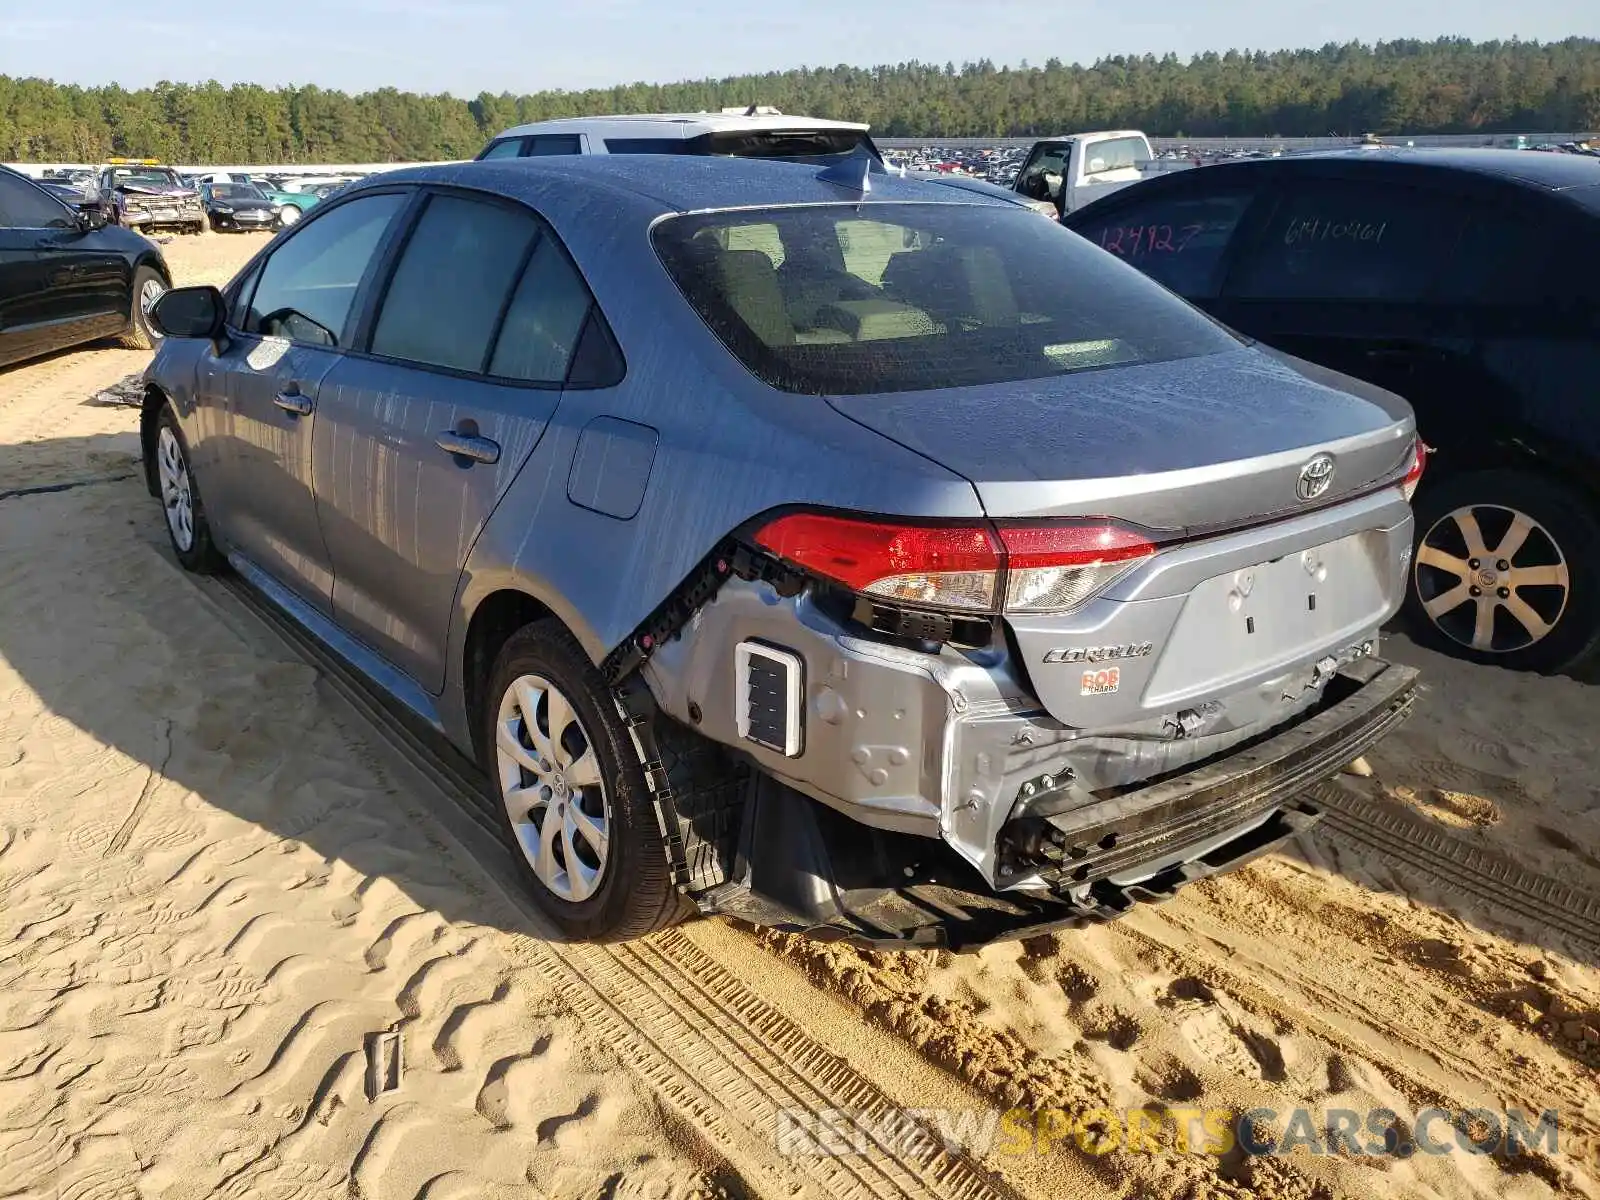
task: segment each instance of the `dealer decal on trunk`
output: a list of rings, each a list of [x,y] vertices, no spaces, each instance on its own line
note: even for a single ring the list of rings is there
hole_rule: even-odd
[[[1120,684],[1120,668],[1113,667],[1082,672],[1081,695],[1086,696],[1108,694],[1117,692]]]

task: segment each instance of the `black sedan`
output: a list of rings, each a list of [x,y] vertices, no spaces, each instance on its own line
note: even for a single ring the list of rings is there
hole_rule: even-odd
[[[1519,669],[1584,674],[1600,665],[1600,422],[1596,421],[1596,363],[1600,361],[1600,274],[1593,266],[1600,239],[1600,164],[1581,155],[1371,148],[1230,163],[1166,175],[1122,190],[1066,216],[1066,226],[1136,266],[1240,332],[1307,360],[1377,383],[1412,402],[1423,437],[1437,450],[1416,500],[1417,539],[1408,608],[1417,636],[1460,657]]]
[[[116,337],[127,347],[148,349],[158,336],[147,319],[151,304],[170,286],[170,276],[158,248],[142,236],[79,213],[21,174],[0,166],[0,367],[105,337]]]
[[[215,231],[238,231],[275,228],[278,222],[279,207],[270,202],[253,183],[209,183],[201,185],[201,196],[210,226]]]

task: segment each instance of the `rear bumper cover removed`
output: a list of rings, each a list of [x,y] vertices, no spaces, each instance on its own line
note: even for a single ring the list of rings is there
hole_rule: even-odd
[[[1329,685],[1323,703],[1286,727],[1170,776],[1056,813],[1045,804],[1008,822],[999,835],[1003,891],[991,890],[975,869],[941,841],[864,826],[763,774],[756,774],[746,805],[731,880],[696,897],[703,909],[794,932],[877,947],[969,947],[1117,918],[1137,904],[1164,901],[1185,884],[1238,866],[1312,826],[1321,814],[1301,795],[1373,745],[1406,717],[1415,699],[1416,670],[1366,658],[1344,667]]]

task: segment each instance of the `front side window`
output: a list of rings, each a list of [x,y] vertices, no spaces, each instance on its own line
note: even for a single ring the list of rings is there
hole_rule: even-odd
[[[1228,292],[1243,299],[1303,299],[1414,302],[1423,298],[1455,247],[1466,219],[1463,209],[1441,196],[1368,182],[1326,181],[1295,189],[1283,198],[1269,222],[1229,276]]]
[[[340,346],[357,291],[391,220],[406,202],[407,196],[390,193],[357,198],[302,224],[267,260],[251,301],[244,331],[328,347]]]
[[[1243,192],[1203,197],[1173,196],[1120,205],[1113,211],[1082,220],[1068,219],[1071,229],[1106,251],[1135,266],[1170,289],[1190,299],[1215,296],[1223,256],[1253,196]]]
[[[1145,277],[1056,226],[1016,206],[883,203],[714,212],[673,217],[658,224],[653,236],[659,256],[685,296],[725,346],[761,379],[782,390],[811,394],[861,394],[1003,383],[1121,364],[1156,362],[1221,352],[1239,345],[1228,333]],[[759,248],[747,232],[760,230]]]
[[[479,156],[480,160],[487,160],[503,158],[513,158],[521,156],[523,143],[523,138],[503,138],[494,142]]]
[[[70,212],[63,204],[29,181],[7,172],[0,172],[0,227],[29,229],[70,228],[75,222]]]
[[[1049,200],[1058,198],[1070,156],[1070,143],[1042,143],[1035,147],[1018,175],[1015,190],[1031,199]]]

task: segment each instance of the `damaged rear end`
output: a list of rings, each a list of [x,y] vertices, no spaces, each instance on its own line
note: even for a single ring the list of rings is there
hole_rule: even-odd
[[[1108,918],[1268,850],[1317,819],[1304,795],[1405,718],[1416,675],[1379,657],[1379,628],[1400,607],[1412,539],[1409,499],[1424,464],[1410,412],[1396,397],[1238,341],[1120,264],[1092,292],[1093,304],[1054,307],[1007,268],[1008,238],[1061,237],[1017,223],[974,256],[948,228],[916,228],[902,243],[922,260],[884,269],[885,300],[844,301],[835,328],[869,321],[919,331],[919,357],[854,354],[833,337],[797,341],[765,375],[787,391],[803,380],[839,414],[971,481],[984,518],[948,523],[920,517],[913,496],[896,515],[817,509],[763,513],[721,547],[684,624],[654,630],[646,678],[660,708],[746,757],[755,773],[736,829],[725,829],[727,872],[701,893],[702,906],[783,927],[874,943],[960,946]],[[951,335],[984,332],[984,305],[1009,315],[987,344]]]

